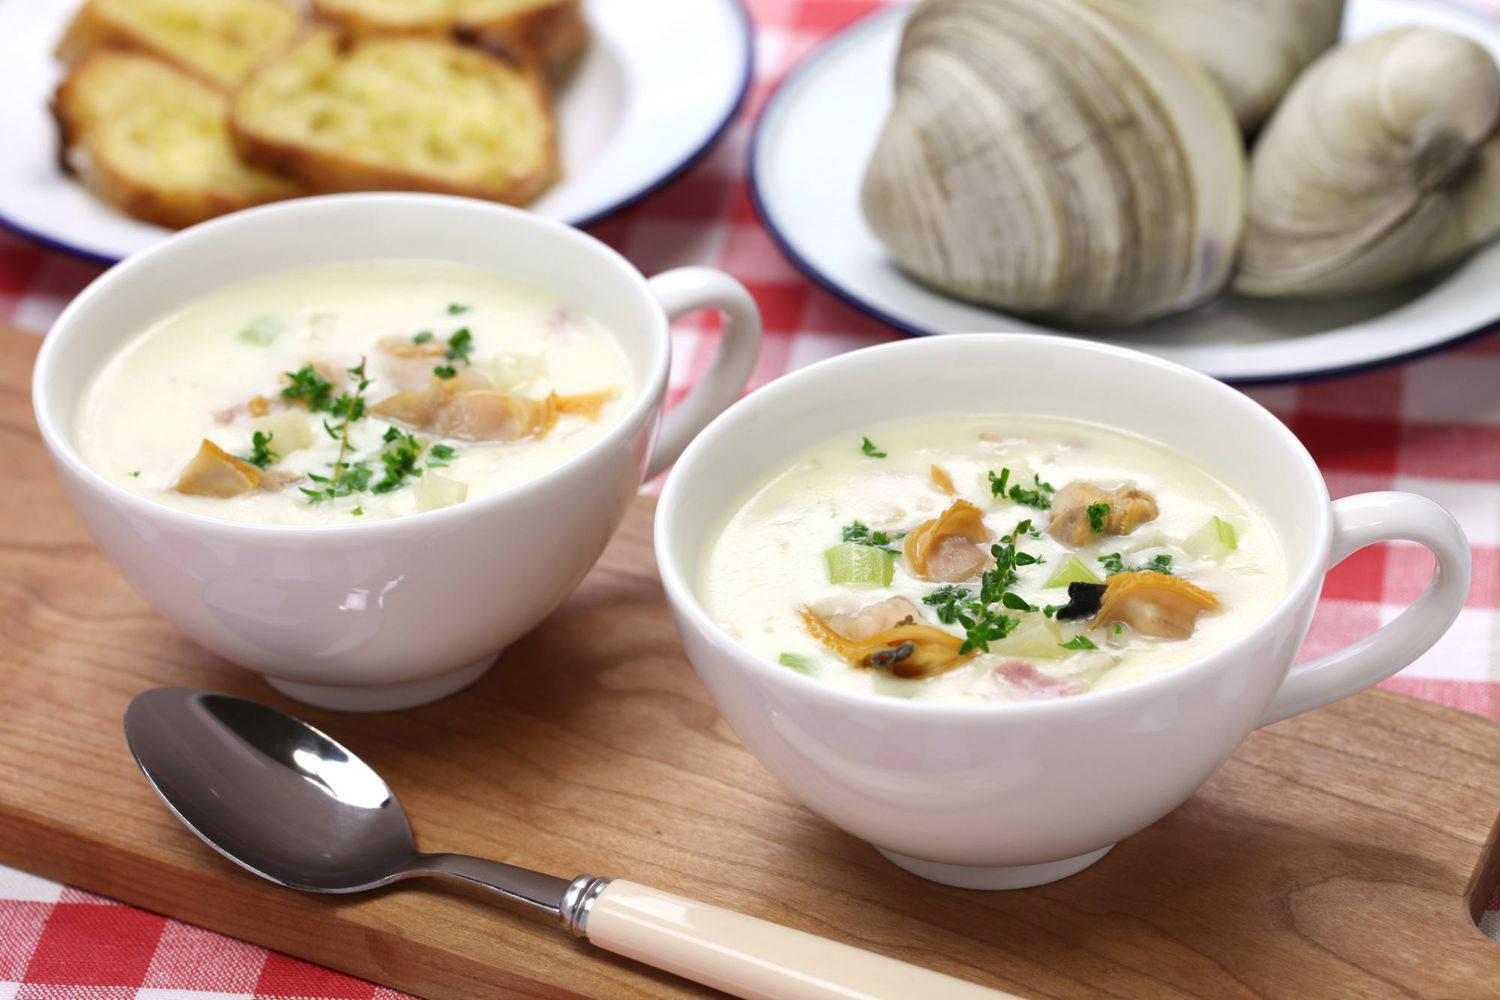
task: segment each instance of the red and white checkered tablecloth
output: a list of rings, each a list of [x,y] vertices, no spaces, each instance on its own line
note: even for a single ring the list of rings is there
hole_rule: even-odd
[[[1455,512],[1474,544],[1474,584],[1465,609],[1447,638],[1383,687],[1500,719],[1500,336],[1496,333],[1434,357],[1359,376],[1252,389],[1249,393],[1286,421],[1317,458],[1334,496],[1390,487],[1429,495]],[[832,354],[896,338],[893,332],[811,285],[777,251],[753,214],[744,177],[751,124],[780,76],[824,37],[881,4],[881,0],[748,0],[757,30],[757,76],[746,107],[718,147],[698,166],[652,198],[592,228],[648,274],[682,264],[705,263],[725,268],[748,285],[765,315],[767,337],[752,386]],[[203,1000],[233,998],[395,998],[400,994],[237,941],[0,866],[0,1000]],[[1329,575],[1303,658],[1330,652],[1387,622],[1418,594],[1432,570],[1432,556],[1413,546],[1382,546],[1358,552]],[[40,332],[99,269],[0,232],[0,319]],[[707,368],[717,342],[713,325],[688,325],[674,331],[673,400]],[[1499,898],[1485,922],[1500,939]]]

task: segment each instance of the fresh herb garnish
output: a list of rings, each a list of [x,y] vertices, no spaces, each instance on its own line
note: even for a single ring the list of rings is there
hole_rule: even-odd
[[[362,516],[364,513],[362,505],[356,507],[351,511],[352,515],[357,516]]]
[[[1173,557],[1167,553],[1158,554],[1142,565],[1132,566],[1125,563],[1119,552],[1099,557],[1099,562],[1105,567],[1107,577],[1122,573],[1139,572],[1154,572],[1166,575],[1173,575],[1172,565]]]
[[[1099,647],[1086,636],[1080,633],[1068,641],[1057,644],[1062,648],[1072,650],[1093,650]]]
[[[384,467],[384,476],[371,487],[373,493],[380,494],[391,492],[401,487],[407,477],[418,477],[423,473],[417,464],[423,448],[414,436],[391,427],[386,432],[383,439],[386,444],[378,456]]]
[[[474,348],[472,334],[468,328],[464,327],[454,332],[448,339],[448,348],[444,356],[451,361],[462,361],[466,364],[470,363],[470,358]]]
[[[304,401],[309,410],[315,412],[325,412],[331,410],[333,402],[333,384],[318,373],[312,365],[308,364],[297,371],[284,373],[290,383],[281,390],[284,398]]]
[[[130,476],[134,478],[139,478],[141,474],[140,470],[136,470],[129,473]]]
[[[947,584],[930,593],[923,598],[923,603],[935,608],[940,622],[947,624],[956,624],[961,607],[969,600],[972,592],[968,588],[952,584]]]
[[[887,457],[887,453],[881,450],[867,437],[862,437],[861,450],[865,456],[879,459],[883,459]]]
[[[413,343],[418,344],[426,343],[432,340],[434,335],[431,330],[424,330],[414,335],[412,339]]]
[[[1123,634],[1123,625],[1118,623],[1114,625],[1113,634],[1117,636]]]
[[[1035,488],[1029,489],[1009,482],[1011,473],[1009,467],[1004,467],[998,476],[992,470],[988,474],[993,497],[1005,496],[1015,503],[1041,510],[1051,508],[1050,494],[1056,491],[1053,486],[1040,480],[1039,475],[1034,475]]]
[[[449,337],[444,357],[449,362],[461,361],[466,365],[471,364],[471,356],[474,349],[472,334],[468,328],[464,327],[456,331]],[[457,376],[457,367],[452,364],[443,364],[434,367],[434,373],[438,378],[447,379]],[[454,310],[450,305],[450,312]]]
[[[366,489],[373,474],[365,461],[349,462],[350,426],[365,416],[364,394],[370,383],[366,374],[365,359],[361,358],[361,363],[347,370],[355,384],[354,392],[341,394],[325,407],[334,419],[324,421],[325,431],[339,443],[339,450],[328,477],[309,473],[308,478],[319,485],[315,488],[300,488],[312,503],[344,496]],[[311,371],[308,365],[302,372]]]
[[[1110,505],[1105,502],[1099,502],[1088,505],[1087,514],[1091,530],[1096,533],[1104,533],[1105,519],[1110,511]]]
[[[458,454],[457,450],[445,444],[438,443],[431,446],[428,452],[429,458],[426,467],[433,468],[446,467],[453,458]]]
[[[451,315],[457,315],[466,313],[471,311],[472,307],[467,305],[456,303],[450,303],[447,307],[447,313]]]
[[[893,544],[905,536],[905,532],[890,533],[880,530],[872,530],[862,522],[856,520],[842,528],[842,542],[869,546],[893,552],[899,551]]]
[[[1011,591],[1007,591],[1002,596],[1001,603],[1008,609],[1027,612],[1033,612],[1038,610],[1037,606],[1032,605],[1023,598]]]
[[[1004,611],[1033,612],[1040,610],[1009,589],[1017,581],[1018,567],[1037,564],[1042,561],[1038,556],[1018,550],[1018,540],[1033,533],[1032,522],[1025,520],[1017,524],[1013,532],[990,547],[995,566],[981,575],[978,596],[966,587],[949,584],[935,590],[923,598],[923,603],[934,608],[941,623],[961,625],[965,630],[965,638],[959,651],[962,655],[976,649],[988,652],[990,642],[1002,639],[1019,626],[1020,620]]]
[[[252,450],[249,456],[240,456],[243,460],[262,469],[268,468],[280,455],[270,449],[270,444],[274,435],[256,430],[252,436]]]

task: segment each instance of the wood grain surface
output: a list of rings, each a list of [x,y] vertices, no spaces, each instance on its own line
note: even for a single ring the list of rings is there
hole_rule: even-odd
[[[1500,997],[1500,951],[1471,922],[1500,861],[1488,841],[1500,799],[1500,729],[1483,719],[1386,693],[1366,694],[1256,733],[1192,800],[1079,876],[1032,891],[985,893],[938,887],[906,874],[797,804],[737,742],[682,656],[660,592],[648,541],[652,504],[641,499],[595,572],[555,616],[503,656],[498,667],[466,693],[404,714],[350,716],[298,706],[175,634],[123,582],[68,509],[35,433],[27,387],[36,338],[0,331],[0,683],[0,861],[428,997],[676,997],[700,991],[486,904],[483,897],[415,883],[363,897],[336,899],[283,891],[231,867],[176,823],[142,781],[125,748],[119,720],[130,696],[153,685],[187,685],[228,691],[284,707],[326,729],[380,769],[404,801],[425,849],[469,852],[556,872],[619,875],[1034,997],[1284,997],[1365,996]]]

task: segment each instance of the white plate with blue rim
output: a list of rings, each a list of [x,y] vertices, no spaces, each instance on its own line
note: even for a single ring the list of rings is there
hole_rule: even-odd
[[[864,169],[891,104],[894,60],[909,6],[900,5],[876,11],[824,44],[796,67],[769,101],[756,127],[750,154],[751,193],[764,224],[788,258],[815,282],[863,311],[901,331],[916,335],[987,331],[1025,331],[1083,336],[1141,350],[1229,381],[1251,384],[1353,372],[1426,354],[1493,330],[1500,317],[1500,241],[1494,242],[1448,269],[1397,290],[1366,296],[1310,301],[1255,300],[1229,295],[1195,311],[1125,328],[1081,331],[1043,325],[949,297],[920,284],[894,266],[860,214],[859,195]],[[1437,0],[1348,0],[1342,34],[1351,39],[1404,24],[1425,24],[1470,35],[1500,60],[1500,16]]]
[[[753,67],[753,32],[742,0],[583,0],[593,39],[585,56],[556,99],[564,173],[562,179],[527,208],[573,225],[588,225],[644,197],[675,178],[705,154],[721,136],[745,98]],[[81,0],[5,0],[0,3],[0,61],[7,85],[0,89],[0,131],[8,149],[0,161],[0,224],[55,248],[101,263],[112,263],[167,237],[168,229],[128,217],[93,197],[58,167],[56,128],[49,110],[50,97],[62,74],[52,51]]]

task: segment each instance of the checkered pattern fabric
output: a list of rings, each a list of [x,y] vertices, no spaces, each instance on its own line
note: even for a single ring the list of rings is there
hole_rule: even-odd
[[[1250,394],[1282,418],[1313,452],[1335,496],[1390,487],[1429,495],[1456,513],[1474,543],[1474,586],[1458,623],[1438,647],[1384,686],[1500,720],[1500,336],[1491,335],[1432,358],[1359,376],[1253,389]],[[785,70],[833,32],[880,5],[878,0],[749,0],[757,31],[757,76],[747,107],[716,149],[697,167],[655,196],[593,228],[647,273],[685,264],[710,263],[730,271],[750,288],[765,315],[767,337],[752,388],[806,363],[897,336],[808,283],[776,250],[754,216],[743,177],[751,123]],[[400,994],[13,870],[0,868],[0,1000],[209,1000],[213,998],[387,998]],[[1303,657],[1308,658],[1335,650],[1394,617],[1423,587],[1432,569],[1432,556],[1415,546],[1391,545],[1362,550],[1330,573]],[[98,273],[97,268],[0,233],[0,317],[24,328],[44,331],[70,297]],[[691,318],[674,330],[673,400],[707,368],[718,342],[715,321]],[[1485,920],[1486,931],[1500,939],[1499,897]]]

